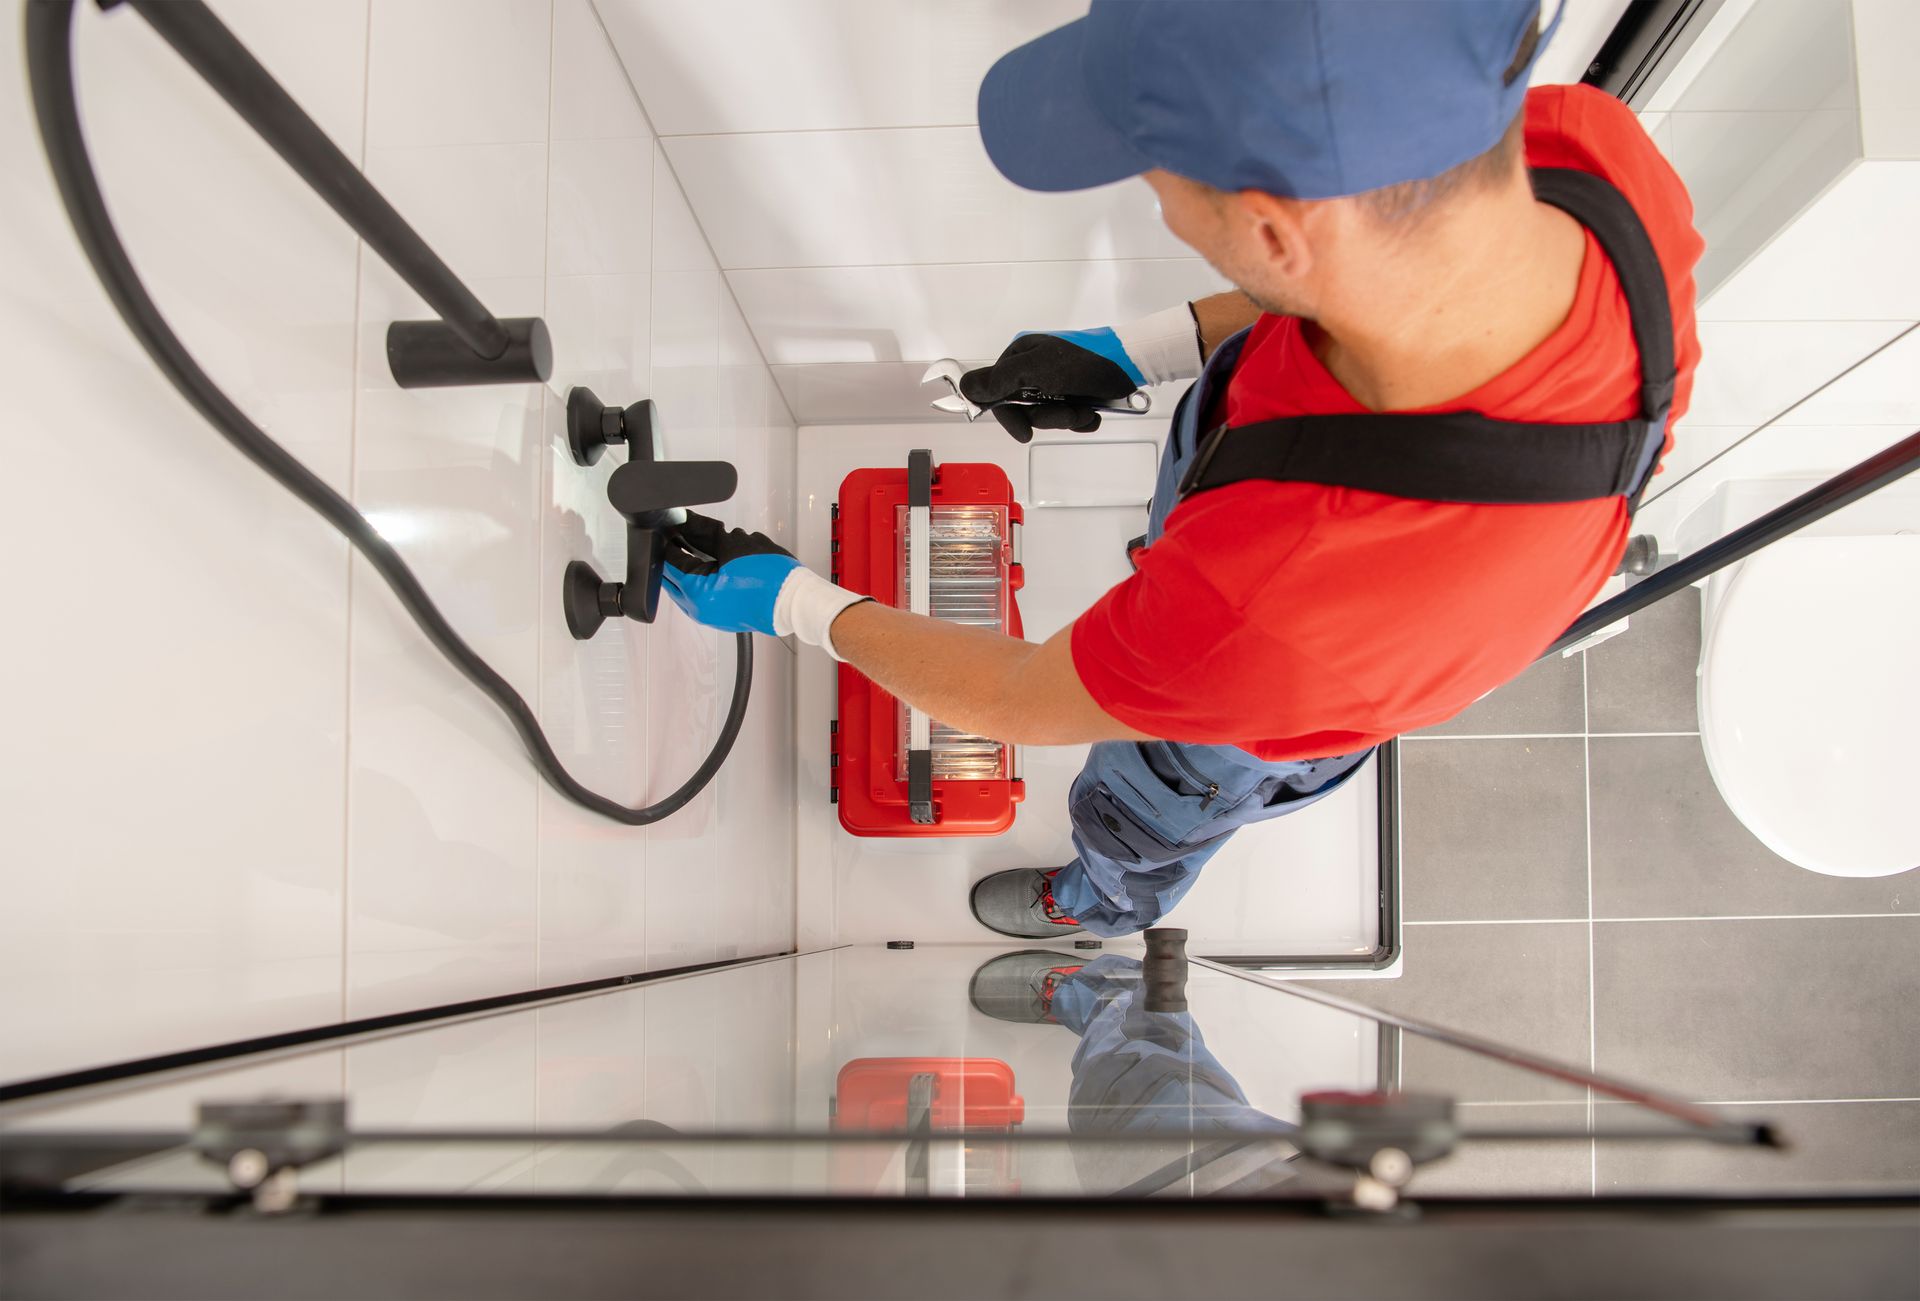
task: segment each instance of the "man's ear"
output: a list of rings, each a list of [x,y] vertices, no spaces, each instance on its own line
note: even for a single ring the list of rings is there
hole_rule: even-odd
[[[1312,269],[1313,255],[1303,205],[1298,201],[1256,190],[1242,190],[1233,195],[1233,203],[1238,209],[1237,218],[1245,222],[1256,255],[1262,257],[1275,274],[1295,282],[1304,278]]]

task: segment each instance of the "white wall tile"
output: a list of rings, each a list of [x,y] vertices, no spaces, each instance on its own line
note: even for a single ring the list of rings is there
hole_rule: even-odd
[[[657,272],[676,271],[713,271],[717,266],[704,231],[695,215],[664,151],[656,146],[653,172],[655,180],[653,201],[654,255],[653,269]]]
[[[373,149],[510,142],[543,142],[547,139],[549,40],[552,18],[550,0],[373,0],[368,105],[368,142]]]
[[[1684,430],[1690,424],[1752,427],[1770,419],[1894,337],[1903,325],[1888,321],[1708,321],[1698,326],[1703,356],[1696,372],[1691,408],[1677,428]]]
[[[1098,325],[1125,320],[1222,289],[1226,283],[1200,258],[1166,260],[973,264],[732,271],[727,277],[770,364],[929,361],[942,357],[996,357],[1019,330]]]
[[[1668,157],[1686,183],[1694,203],[1695,223],[1708,245],[1695,274],[1702,293],[1708,295],[1851,167],[1859,155],[1857,120],[1850,110],[1819,110],[1795,112],[1674,112],[1664,122]]]
[[[1913,321],[1900,325],[1890,341],[1825,390],[1781,416],[1782,425],[1854,425],[1887,424],[1920,427],[1920,330]]]
[[[1905,163],[1867,160],[1854,166],[1813,205],[1742,268],[1738,276],[1700,304],[1701,320],[1869,320],[1908,321],[1920,318],[1920,242],[1912,238],[1913,214],[1920,211],[1920,168]]]
[[[545,270],[546,247],[547,149],[544,143],[513,143],[368,150],[368,176],[456,275],[468,280],[542,276]]]
[[[58,204],[29,115],[17,20],[0,32],[0,87],[16,111],[0,115],[0,154],[12,179],[0,223],[9,256],[0,313],[10,437],[0,455],[0,531],[14,620],[0,646],[0,675],[23,688],[11,693],[0,800],[8,841],[0,869],[0,1078],[15,1079],[330,1020],[339,1011],[346,553],[339,539],[229,449],[162,379],[107,303]],[[331,483],[344,484],[351,442],[353,239],[337,221],[134,14],[77,7],[75,45],[89,143],[115,220],[156,300],[206,368],[248,413]],[[215,5],[342,143],[357,149],[365,28],[359,7]]]
[[[1849,0],[1795,0],[1790,4],[1758,3],[1747,9],[1696,75],[1679,92],[1671,107],[1679,111],[1789,111],[1845,108],[1852,98],[1853,70]]]
[[[603,401],[624,406],[646,395],[651,359],[652,280],[648,274],[552,276],[547,279],[547,308],[544,316],[554,349],[554,371],[549,385],[563,402],[567,390],[577,382],[590,386]]]
[[[553,0],[553,28],[552,139],[646,138],[653,134],[622,64],[614,51],[589,0]]]
[[[1086,12],[1083,0],[782,0],[708,0],[693,6],[670,0],[599,0],[598,8],[660,132],[669,134],[967,124],[974,121],[979,80],[998,55]]]
[[[349,1015],[361,1016],[529,987],[535,973],[534,772],[494,705],[451,669],[399,609],[384,585],[361,563],[355,573],[352,660],[349,857]],[[407,560],[452,624],[524,697],[536,690],[540,536],[537,506],[546,444],[544,387],[531,385],[401,391],[378,362],[383,321],[413,311],[411,296],[382,268],[368,267],[363,285],[364,347],[356,464],[356,501]],[[502,315],[537,314],[544,297],[542,281],[472,281],[475,293]]]
[[[1920,47],[1920,8],[1904,0],[1853,0],[1853,30],[1864,151],[1869,158],[1920,159],[1920,83],[1911,74],[1912,53]]]
[[[655,150],[650,138],[554,141],[549,180],[547,273],[553,276],[647,272],[652,264],[652,169]]]
[[[848,132],[802,132],[666,138],[665,148],[724,268],[844,266],[897,263],[1191,256],[1191,251],[1163,226],[1152,191],[1138,178],[1074,194],[1044,194],[1021,190],[1000,176],[988,159],[976,128],[967,126]]]

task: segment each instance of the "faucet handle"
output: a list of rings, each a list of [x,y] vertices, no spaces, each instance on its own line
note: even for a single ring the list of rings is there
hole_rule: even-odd
[[[739,479],[734,465],[723,461],[655,461],[634,459],[619,467],[610,478],[607,487],[609,503],[632,523],[658,526],[662,521],[652,518],[668,510],[724,501],[733,496]]]

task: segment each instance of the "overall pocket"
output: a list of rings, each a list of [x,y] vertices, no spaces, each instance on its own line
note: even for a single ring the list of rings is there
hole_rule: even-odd
[[[1244,802],[1259,778],[1256,772],[1230,771],[1215,776],[1167,742],[1105,743],[1095,747],[1088,773],[1094,779],[1075,800],[1075,822],[1097,850],[1117,859],[1159,864],[1170,862],[1232,828],[1232,812]]]

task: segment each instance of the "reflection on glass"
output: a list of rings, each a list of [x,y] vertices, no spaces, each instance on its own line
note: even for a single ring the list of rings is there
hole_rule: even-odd
[[[1325,1094],[1371,1106],[1403,1087],[1444,1098],[1465,1137],[1455,1155],[1418,1167],[1410,1192],[1585,1192],[1591,1186],[1593,1110],[1586,1078],[1383,1022],[1365,1010],[1243,974],[1195,963],[1177,1000],[1128,954],[931,946],[901,953],[874,945],[783,959],[345,1040],[266,1061],[239,1059],[0,1113],[0,1149],[18,1155],[57,1131],[68,1188],[211,1192],[227,1187],[227,1170],[193,1148],[200,1104],[268,1095],[347,1098],[343,1151],[300,1168],[296,1183],[305,1192],[875,1196],[1347,1196],[1355,1173],[1325,1164],[1325,1132],[1302,1102]],[[1646,1107],[1607,1102],[1600,1127],[1651,1128]],[[77,1161],[60,1143],[92,1145]],[[1498,1147],[1469,1136],[1499,1132]]]

